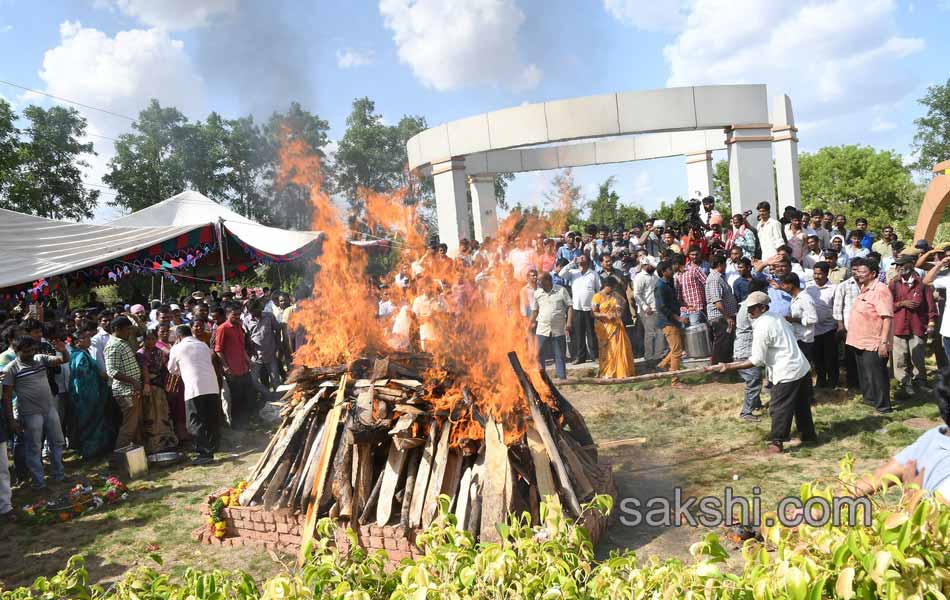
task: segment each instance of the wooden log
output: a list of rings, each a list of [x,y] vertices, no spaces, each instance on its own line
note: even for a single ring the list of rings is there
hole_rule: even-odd
[[[684,369],[673,372],[666,371],[624,378],[610,379],[585,377],[570,379],[568,384],[603,385],[609,385],[634,383],[676,377],[681,377],[685,375],[693,375],[713,372],[718,374],[720,367],[726,371],[734,370],[745,361],[715,365],[715,367],[707,366]]]
[[[444,494],[450,498],[448,510],[451,511],[457,499],[462,470],[465,457],[457,450],[450,449],[440,494]]]
[[[373,469],[372,444],[364,443],[366,444],[357,444],[354,449],[354,468],[353,479],[354,483],[353,502],[353,514],[357,516],[361,514],[364,507],[372,490],[373,482]]]
[[[541,412],[539,405],[539,398],[531,383],[523,369],[515,352],[509,352],[507,356],[523,390],[530,410],[534,426],[542,439],[550,460],[554,464],[560,485],[566,497],[567,507],[577,516],[581,516],[581,509],[565,466],[558,451],[557,446],[550,432],[547,420]]]
[[[472,476],[469,491],[469,500],[468,519],[464,528],[475,536],[480,535],[483,484],[485,469],[485,448],[484,444],[476,459],[472,472]]]
[[[353,513],[353,498],[352,479],[353,449],[352,432],[344,426],[340,446],[335,454],[334,459],[332,489],[333,496],[339,509],[339,515],[341,519],[349,520]]]
[[[320,452],[317,459],[316,474],[310,498],[311,502],[308,508],[304,525],[301,531],[301,549],[298,559],[298,565],[302,565],[305,558],[305,550],[313,536],[318,518],[319,506],[324,490],[332,452],[335,446],[336,436],[345,397],[347,377],[344,372],[340,380],[334,405],[327,414],[325,421],[326,430],[323,436]]]
[[[288,453],[280,462],[271,479],[263,496],[263,502],[264,510],[269,511],[273,510],[275,502],[279,499],[283,486],[285,480],[297,455],[291,455]]]
[[[286,429],[284,437],[274,447],[267,465],[260,471],[257,478],[250,483],[248,487],[240,496],[240,501],[242,506],[250,505],[251,501],[256,497],[262,484],[270,478],[294,436],[307,420],[309,413],[317,404],[323,395],[323,390],[314,395],[306,404],[303,409],[296,412],[290,426]]]
[[[293,500],[297,489],[301,480],[305,475],[305,462],[309,456],[316,436],[319,430],[317,423],[317,417],[315,416],[310,419],[306,426],[307,433],[302,446],[291,468],[291,476],[282,490],[280,499],[277,505],[279,507],[287,507]]]
[[[452,425],[448,421],[442,428],[440,435],[427,489],[423,514],[423,527],[428,527],[438,510],[438,497],[441,491],[448,461],[449,449],[449,441]]]
[[[544,369],[539,370],[542,379],[549,391],[556,399],[558,408],[563,416],[565,422],[570,429],[571,435],[581,444],[587,446],[593,446],[594,442],[584,418],[573,406],[570,402],[556,387]]]
[[[424,448],[416,478],[415,485],[413,490],[410,511],[410,528],[418,528],[422,522],[425,497],[429,479],[436,450],[437,434],[437,427],[434,422],[430,424],[428,439]]]
[[[318,432],[310,449],[310,451],[304,463],[305,474],[300,483],[295,493],[294,499],[291,503],[291,508],[298,508],[302,511],[307,510],[307,499],[309,499],[316,473],[316,459],[321,448],[322,438],[326,430],[326,421],[325,420],[320,423]]]
[[[375,516],[375,509],[382,485],[383,481],[382,472],[377,478],[372,491],[365,505],[362,513],[359,519],[359,523],[363,525],[367,524],[372,516]]]
[[[471,484],[473,475],[474,465],[468,465],[462,473],[454,505],[453,512],[456,516],[457,526],[460,529],[465,529],[470,505],[469,501]]]
[[[538,432],[533,426],[529,424],[526,435],[528,446],[534,466],[535,475],[534,482],[541,500],[556,506],[561,506],[551,470],[551,462],[548,456],[543,442]]]
[[[400,514],[400,524],[405,528],[409,528],[411,502],[420,463],[419,459],[422,451],[412,447],[407,454],[408,471],[405,485]],[[393,447],[398,447],[394,443]]]
[[[395,493],[406,459],[407,453],[398,449],[394,445],[390,445],[386,464],[381,475],[382,483],[378,498],[376,512],[376,524],[381,527],[387,525],[391,517]]]
[[[559,449],[566,462],[569,467],[569,474],[574,484],[574,488],[580,500],[588,500],[594,495],[594,490],[592,485],[586,474],[584,466],[571,447],[566,443],[560,443]]]
[[[510,496],[510,483],[511,479],[508,449],[504,442],[504,436],[501,424],[489,417],[485,425],[485,447],[484,480],[482,484],[481,505],[480,541],[485,542],[499,541],[499,534],[495,528],[495,524],[504,522],[508,509],[508,500]]]
[[[256,464],[247,479],[249,481],[254,481],[259,475],[261,470],[265,467],[268,462],[274,447],[285,434],[287,426],[292,420],[285,416],[282,420],[275,433],[271,438],[267,446]]]

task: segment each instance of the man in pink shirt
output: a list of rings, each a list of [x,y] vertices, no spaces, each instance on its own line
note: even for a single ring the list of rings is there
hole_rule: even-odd
[[[851,263],[852,275],[860,287],[860,291],[853,304],[845,343],[853,349],[856,359],[859,383],[864,402],[880,413],[892,412],[890,400],[887,362],[890,350],[892,321],[894,312],[893,297],[888,286],[878,280],[879,267],[876,261],[856,257]]]

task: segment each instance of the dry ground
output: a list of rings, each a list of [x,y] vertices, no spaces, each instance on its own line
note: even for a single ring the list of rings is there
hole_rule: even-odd
[[[721,495],[727,484],[743,495],[760,485],[764,507],[797,490],[802,482],[836,475],[838,461],[848,452],[858,458],[858,467],[868,470],[914,439],[925,426],[938,417],[935,406],[924,397],[888,417],[875,415],[858,400],[843,393],[820,395],[815,409],[820,445],[793,449],[783,456],[766,456],[763,451],[768,422],[746,423],[736,419],[741,401],[741,384],[708,382],[695,378],[689,387],[675,391],[663,385],[561,386],[564,392],[584,414],[596,440],[604,445],[600,454],[613,463],[621,497],[670,496],[675,485],[692,495]],[[211,490],[237,482],[252,466],[269,439],[267,432],[227,436],[228,449],[215,464],[203,467],[180,466],[152,473],[147,480],[133,482],[128,501],[64,524],[48,525],[0,524],[0,588],[29,583],[38,575],[52,575],[72,554],[84,553],[92,580],[103,582],[115,578],[130,566],[145,562],[149,544],[157,546],[167,571],[177,572],[188,566],[244,570],[261,579],[285,568],[267,553],[249,548],[221,548],[197,545],[189,535],[202,521],[197,508]],[[599,550],[604,555],[611,549],[632,548],[641,556],[687,557],[689,544],[699,539],[704,531],[685,527],[658,529],[643,526],[631,528],[616,524]],[[105,467],[102,463],[91,466],[72,465],[67,471],[79,476]],[[29,493],[15,489],[13,502],[19,507],[31,501]]]

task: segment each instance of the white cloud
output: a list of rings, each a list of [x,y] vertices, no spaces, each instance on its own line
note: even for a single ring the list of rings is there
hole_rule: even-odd
[[[204,26],[219,18],[225,18],[235,15],[238,9],[238,0],[96,0],[93,6],[100,8],[117,9],[124,14],[152,27],[156,27],[168,30],[181,30]]]
[[[95,29],[83,27],[80,23],[67,21],[60,26],[60,44],[46,51],[39,76],[45,83],[45,92],[123,115],[135,117],[153,97],[164,105],[176,107],[191,118],[202,117],[207,108],[203,81],[197,74],[185,52],[183,42],[170,38],[167,33],[159,29],[121,31],[113,37]],[[87,133],[114,138],[130,129],[131,123],[124,119],[97,111],[76,107],[88,121]],[[106,164],[114,152],[111,142],[98,137],[90,137],[99,156],[86,158],[91,164],[85,180],[98,184],[107,170]],[[103,194],[103,200],[112,199],[111,195]]]
[[[795,104],[796,113],[817,120],[843,114],[850,114],[900,100],[914,89],[914,81],[902,65],[902,59],[923,50],[923,39],[900,36],[895,20],[896,4],[891,0],[812,0],[804,3],[776,2],[769,0],[740,0],[729,2],[714,0],[698,0],[691,10],[684,29],[663,51],[671,70],[667,85],[676,86],[697,84],[768,83],[770,95],[787,92]]]
[[[415,75],[426,86],[441,91],[486,84],[520,91],[533,89],[541,81],[542,73],[538,66],[524,61],[517,36],[526,17],[514,0],[380,0],[379,8],[387,28],[392,30],[400,60],[409,65]]]
[[[336,51],[337,66],[342,69],[346,69],[368,65],[372,63],[374,58],[374,54],[373,50],[357,50],[348,48]]]
[[[893,130],[898,126],[894,122],[886,120],[879,116],[876,116],[872,122],[870,127],[870,131],[875,132],[883,132]]]
[[[646,31],[675,31],[681,28],[686,22],[686,5],[673,2],[659,2],[655,0],[603,0],[604,9],[616,19],[622,22]]]

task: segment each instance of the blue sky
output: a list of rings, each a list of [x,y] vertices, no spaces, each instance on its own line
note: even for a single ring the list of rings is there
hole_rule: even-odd
[[[133,117],[151,96],[183,110],[190,118],[203,118],[211,109],[232,117],[250,112],[259,117],[296,99],[330,122],[333,140],[342,134],[353,97],[369,96],[390,123],[404,114],[423,115],[432,124],[523,103],[625,90],[708,83],[768,83],[770,95],[790,94],[800,129],[800,149],[807,151],[831,144],[859,143],[909,154],[918,99],[929,84],[945,82],[950,45],[944,26],[950,17],[950,0],[911,3],[882,0],[779,2],[772,0],[687,0],[678,3],[637,0],[391,0],[346,2],[215,0],[0,0],[0,78]],[[589,197],[604,178],[614,174],[622,201],[639,203],[649,209],[686,191],[685,172],[681,158],[576,169],[575,175]],[[554,172],[520,174],[509,190],[510,201],[538,204]],[[83,109],[92,133],[111,138],[129,129],[129,121]],[[113,150],[108,140],[92,136],[98,154],[87,177],[97,183]],[[0,95],[18,106],[52,101],[1,84]],[[108,218],[115,211],[101,209],[96,218]]]

